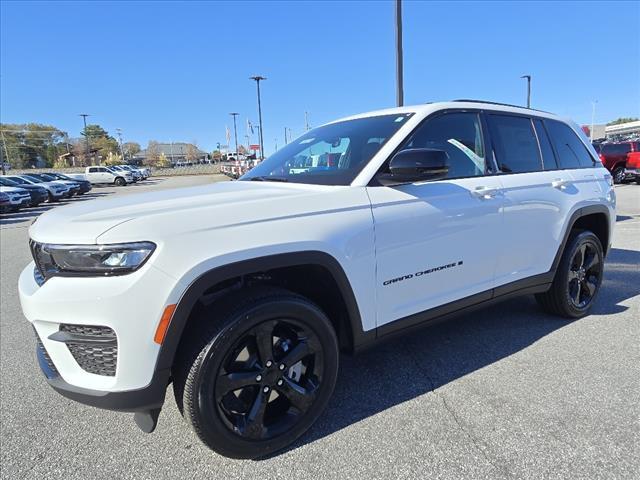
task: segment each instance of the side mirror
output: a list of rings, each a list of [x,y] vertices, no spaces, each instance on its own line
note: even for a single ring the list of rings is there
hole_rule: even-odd
[[[395,154],[391,160],[389,166],[390,173],[381,174],[376,177],[382,185],[389,186],[446,178],[449,169],[448,164],[448,154],[442,150],[423,148],[409,149],[403,150]]]

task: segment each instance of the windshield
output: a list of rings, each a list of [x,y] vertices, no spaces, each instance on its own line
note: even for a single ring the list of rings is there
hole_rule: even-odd
[[[20,185],[19,184],[9,179],[0,177],[0,185],[12,187],[16,187]]]
[[[349,185],[370,160],[386,142],[406,121],[412,114],[396,114],[348,120],[323,126],[310,131],[278,151],[239,179],[246,181],[280,181],[324,185]]]
[[[45,174],[35,174],[31,175],[43,181],[51,181],[55,180],[55,178],[49,175]]]
[[[43,183],[43,181],[33,175],[24,175],[25,179],[27,182],[28,183]]]
[[[19,177],[12,177],[8,180],[10,180],[16,183],[17,184],[23,185],[26,184],[30,184],[27,181]]]

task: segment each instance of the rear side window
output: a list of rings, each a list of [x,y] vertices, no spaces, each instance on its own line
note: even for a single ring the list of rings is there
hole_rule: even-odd
[[[549,139],[545,128],[542,121],[539,119],[534,119],[534,124],[543,159],[543,166],[545,170],[553,170],[558,168],[557,162]]]
[[[94,167],[90,167],[92,168],[89,168],[89,173],[94,173],[98,171],[98,168]]]
[[[561,169],[568,169],[584,167],[592,167],[594,162],[586,147],[571,128],[567,125],[561,122],[553,120],[545,120],[544,122],[558,157],[559,165]]]
[[[495,150],[496,158],[500,170],[506,173],[519,173],[540,171],[542,167],[538,142],[532,126],[531,119],[517,116],[489,114],[488,120]]]

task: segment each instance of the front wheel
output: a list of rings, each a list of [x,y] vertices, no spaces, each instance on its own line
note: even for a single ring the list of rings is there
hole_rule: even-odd
[[[577,232],[571,236],[564,251],[553,282],[551,287],[547,292],[535,295],[538,303],[548,312],[568,318],[579,318],[588,314],[592,307],[602,283],[604,268],[604,257],[601,242],[595,234],[589,231]]]
[[[189,345],[181,349],[178,363],[174,369],[174,389],[179,406],[201,440],[217,453],[234,458],[259,458],[285,448],[309,429],[325,408],[334,389],[338,368],[338,344],[332,324],[319,307],[303,297],[281,289],[257,289],[248,291],[221,306],[209,309],[199,320],[201,331],[191,333]]]
[[[121,187],[119,186],[124,186],[126,185],[126,181],[125,179],[121,177],[117,177],[114,182],[115,185]]]

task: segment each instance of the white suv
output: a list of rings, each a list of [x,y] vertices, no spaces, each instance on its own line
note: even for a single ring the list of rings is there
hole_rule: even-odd
[[[573,320],[589,313],[600,288],[615,221],[615,197],[611,177],[579,127],[548,113],[506,105],[464,100],[392,109],[354,116],[316,128],[292,142],[236,181],[85,202],[43,214],[29,229],[34,262],[27,266],[18,280],[22,309],[36,331],[39,363],[51,386],[66,397],[102,408],[136,412],[135,420],[144,431],[153,431],[170,381],[181,411],[204,442],[216,452],[235,458],[256,458],[284,448],[305,432],[321,414],[334,390],[340,351],[355,352],[395,334],[515,295],[535,294],[543,309]]]

